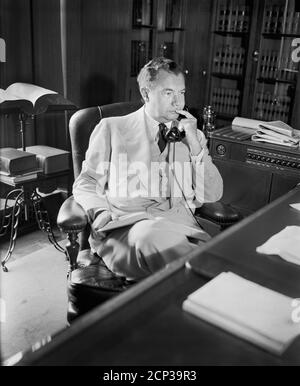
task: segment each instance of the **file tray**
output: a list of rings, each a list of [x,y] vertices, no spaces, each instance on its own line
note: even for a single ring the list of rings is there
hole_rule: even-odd
[[[50,174],[59,172],[69,170],[69,166],[70,152],[56,148],[42,145],[37,145],[33,146],[26,147],[26,151],[35,154],[38,162],[38,167],[42,169],[44,174]]]

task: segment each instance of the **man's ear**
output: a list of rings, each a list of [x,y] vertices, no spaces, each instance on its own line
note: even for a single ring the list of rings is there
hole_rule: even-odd
[[[145,88],[141,88],[140,91],[144,101],[147,102],[149,101],[149,91],[148,89],[144,87]]]

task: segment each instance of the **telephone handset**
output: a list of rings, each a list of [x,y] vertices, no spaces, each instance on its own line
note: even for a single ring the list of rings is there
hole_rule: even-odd
[[[171,126],[171,128],[166,128],[164,135],[165,140],[168,142],[178,142],[182,141],[183,138],[185,138],[185,133],[184,131],[180,131],[177,126]],[[181,119],[186,118],[184,115],[179,114],[177,121],[179,122]],[[184,110],[188,111],[188,107],[184,107]]]

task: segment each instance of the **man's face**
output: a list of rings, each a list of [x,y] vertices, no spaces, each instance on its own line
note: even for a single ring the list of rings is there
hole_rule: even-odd
[[[174,120],[178,117],[176,110],[181,110],[185,105],[185,82],[183,74],[174,75],[163,70],[160,70],[159,72],[153,88],[148,91],[148,97],[146,101],[146,110],[150,116],[159,122],[164,123]]]

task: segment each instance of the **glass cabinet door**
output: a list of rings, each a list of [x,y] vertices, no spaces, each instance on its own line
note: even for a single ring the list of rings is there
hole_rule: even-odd
[[[215,0],[214,5],[214,19],[212,25],[211,61],[209,77],[209,94],[206,101],[213,106],[217,114],[217,123],[219,127],[230,124],[235,116],[240,116],[267,121],[280,120],[289,124],[300,125],[300,114],[295,107],[300,101],[300,87],[297,83],[298,79],[300,55],[300,9],[297,9],[297,0],[251,0]]]
[[[130,75],[127,81],[127,90],[126,92],[128,100],[139,100],[140,96],[136,81],[136,77],[143,66],[154,56],[163,56],[176,61],[183,65],[183,56],[184,52],[183,45],[185,16],[186,0],[132,0],[132,28],[129,33],[130,39]]]
[[[236,116],[242,114],[242,102],[247,61],[246,63],[250,36],[250,25],[252,14],[252,2],[245,0],[220,0],[215,3],[214,15],[215,16],[212,27],[213,49],[210,70],[210,88],[209,103],[213,106],[219,121],[230,121]]]
[[[300,26],[299,19],[300,13],[295,6],[295,0],[278,0],[274,1],[266,0],[264,6],[262,28],[260,36],[259,59],[257,69],[255,83],[254,98],[252,106],[252,117],[257,119],[269,121],[274,120],[280,120],[290,124],[292,115],[299,68],[299,64],[295,59],[293,54],[295,38],[300,37]]]

